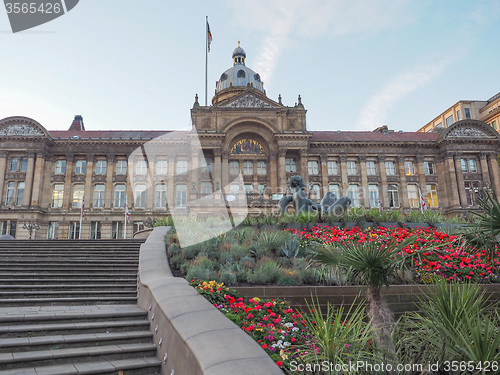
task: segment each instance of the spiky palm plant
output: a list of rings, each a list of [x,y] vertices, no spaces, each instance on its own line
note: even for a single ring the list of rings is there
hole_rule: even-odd
[[[368,311],[373,327],[378,348],[389,361],[396,361],[396,354],[391,336],[394,325],[394,319],[393,314],[381,295],[381,287],[384,285],[388,286],[391,279],[410,267],[411,261],[416,255],[429,249],[417,249],[410,254],[403,250],[405,247],[413,245],[418,237],[412,236],[398,244],[396,240],[383,244],[377,242],[351,243],[332,243],[314,247],[311,251],[312,258],[322,264],[335,266],[350,270],[366,288],[365,292],[368,305]]]

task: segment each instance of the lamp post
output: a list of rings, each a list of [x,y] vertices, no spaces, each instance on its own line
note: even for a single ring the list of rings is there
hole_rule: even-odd
[[[29,234],[29,238],[31,241],[33,232],[40,229],[40,225],[36,222],[32,222],[30,220],[29,222],[25,222],[23,225],[23,229],[24,229],[28,230]]]

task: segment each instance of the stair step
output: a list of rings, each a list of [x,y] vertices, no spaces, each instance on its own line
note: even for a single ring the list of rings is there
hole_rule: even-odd
[[[68,334],[33,337],[26,337],[8,338],[0,339],[0,352],[12,352],[10,353],[63,348],[69,348],[81,346],[96,346],[103,345],[147,342],[151,342],[152,334],[148,329],[143,331],[120,332],[98,333]]]
[[[97,303],[104,304],[119,304],[123,303],[128,304],[133,303],[137,303],[137,296],[127,296],[123,297],[117,296],[113,297],[107,296],[101,296],[99,297],[72,297],[50,298],[14,298],[0,299],[0,306],[7,307],[21,305],[31,305],[35,306],[46,305],[78,305],[85,304],[92,305]]]
[[[8,353],[0,353],[0,366],[7,368],[16,368],[23,367],[27,365],[53,365],[63,363],[71,363],[84,362],[90,360],[101,360],[124,359],[130,356],[141,357],[154,356],[156,352],[156,346],[152,343],[133,343],[127,344],[95,346],[77,347],[73,348],[44,350],[26,352]]]
[[[120,285],[132,284],[137,285],[137,277],[129,278],[115,278],[117,277],[109,278],[71,278],[69,279],[57,278],[57,274],[53,279],[43,278],[0,278],[0,285],[2,285],[2,288],[8,285],[15,285],[19,284],[22,286],[26,286],[34,284],[43,284],[44,286],[51,287],[55,285],[69,285],[69,283],[78,283],[78,285],[84,284],[103,283],[109,285],[109,283],[115,283],[120,280]]]
[[[119,283],[121,284],[111,283],[108,279],[108,282],[98,283],[100,284],[93,284],[87,283],[83,285],[81,284],[66,283],[52,284],[43,284],[31,285],[27,284],[7,285],[2,285],[2,282],[0,280],[0,295],[4,290],[13,289],[20,291],[31,289],[40,290],[39,292],[40,294],[47,293],[51,293],[46,290],[50,288],[53,290],[58,290],[72,289],[78,291],[82,289],[87,289],[96,288],[99,290],[103,290],[103,288],[107,288],[104,290],[109,290],[109,288],[115,288],[121,291],[136,292],[136,281],[134,280],[129,283],[132,285],[125,285],[128,283]]]
[[[85,374],[92,375],[117,375],[121,374],[132,375],[152,375],[159,374],[161,366],[161,362],[155,357],[147,357],[143,358],[126,359],[118,360],[83,362],[72,364],[68,364],[49,366],[38,366],[35,368],[21,368],[4,371],[0,371],[0,375],[81,375]]]
[[[52,323],[29,324],[8,326],[0,326],[0,338],[31,337],[40,336],[46,334],[54,335],[59,334],[98,333],[114,332],[128,330],[132,331],[139,330],[145,330],[149,329],[149,324],[148,320],[132,319],[130,320],[96,321],[86,322],[74,322]]]

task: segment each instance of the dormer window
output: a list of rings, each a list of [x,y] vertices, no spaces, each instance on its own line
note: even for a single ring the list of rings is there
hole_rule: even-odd
[[[246,75],[244,70],[240,69],[237,74],[237,77],[240,78],[245,78]]]

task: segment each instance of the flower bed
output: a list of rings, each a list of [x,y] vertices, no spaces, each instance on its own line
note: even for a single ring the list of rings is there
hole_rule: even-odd
[[[443,277],[450,281],[455,280],[459,281],[468,280],[475,282],[489,282],[497,279],[496,271],[500,265],[499,257],[499,251],[495,246],[493,259],[490,259],[490,254],[484,250],[480,250],[464,246],[459,236],[451,236],[432,228],[419,228],[415,229],[403,228],[390,228],[376,227],[362,230],[357,227],[350,229],[341,229],[334,227],[323,227],[317,226],[307,230],[290,229],[289,231],[300,238],[302,246],[307,247],[315,243],[326,244],[334,242],[344,243],[349,242],[363,243],[367,241],[379,243],[382,248],[392,241],[401,242],[410,236],[418,235],[416,243],[410,247],[406,247],[404,251],[411,253],[417,249],[435,246],[440,246],[435,249],[424,253],[415,258],[413,264],[417,282],[430,283],[434,281],[436,277]]]

